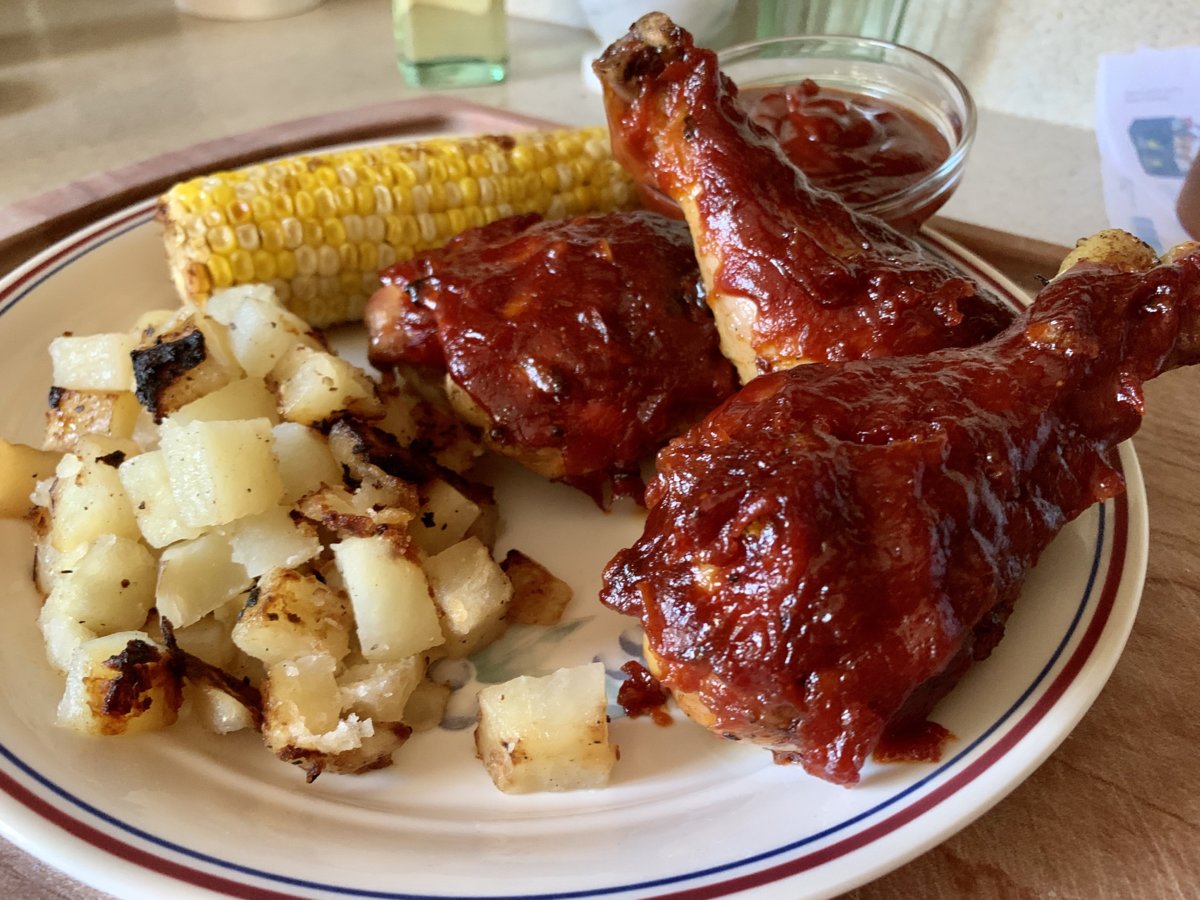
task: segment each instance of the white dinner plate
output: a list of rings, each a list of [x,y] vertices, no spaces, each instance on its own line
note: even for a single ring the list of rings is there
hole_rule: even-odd
[[[1134,453],[1127,444],[1120,454],[1129,489],[1123,497],[1092,509],[1062,532],[1032,573],[998,649],[964,678],[933,716],[956,735],[940,764],[867,764],[862,783],[851,790],[826,784],[793,767],[775,766],[763,750],[720,741],[683,718],[666,728],[614,714],[611,734],[622,750],[611,787],[597,791],[519,796],[498,793],[474,755],[470,729],[441,729],[416,735],[396,755],[395,767],[356,777],[325,775],[309,786],[299,770],[275,760],[252,733],[219,738],[186,725],[134,738],[87,738],[52,725],[62,680],[43,659],[27,527],[0,522],[0,576],[7,623],[0,638],[0,834],[76,878],[123,897],[208,896],[209,890],[242,897],[489,898],[780,897],[821,897],[843,891],[896,867],[959,830],[1010,791],[1055,749],[1093,702],[1118,658],[1135,615],[1145,568],[1147,533],[1145,499]],[[105,219],[54,246],[0,282],[0,383],[8,384],[0,435],[38,444],[50,372],[46,343],[57,334],[127,329],[143,309],[175,305],[149,201]],[[476,666],[480,681],[600,659],[613,671],[637,648],[634,623],[600,607],[596,599],[603,564],[640,532],[641,514],[628,502],[606,516],[580,494],[502,465],[492,466],[505,526],[496,550],[519,547],[571,582],[577,594],[562,628],[511,635]],[[1013,298],[1020,292],[980,261],[939,239],[933,240],[977,276]],[[340,343],[362,347],[361,331],[349,331]]]

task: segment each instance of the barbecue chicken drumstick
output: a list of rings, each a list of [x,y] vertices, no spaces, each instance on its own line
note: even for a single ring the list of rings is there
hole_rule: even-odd
[[[710,307],[715,315],[724,353],[736,366],[744,383],[758,374],[803,363],[916,354],[984,341],[1006,326],[1013,316],[1006,307],[908,238],[878,220],[852,212],[834,195],[811,188],[808,179],[787,160],[774,137],[748,120],[732,81],[720,74],[714,52],[694,46],[691,35],[659,12],[644,16],[594,64],[603,88],[614,154],[636,180],[677,202],[691,229]]]
[[[829,782],[852,783],[882,737],[911,732],[972,662],[986,657],[999,639],[1027,571],[1062,526],[1092,505],[1124,490],[1115,449],[1140,426],[1143,382],[1172,367],[1200,362],[1200,244],[1157,262],[1151,250],[1124,233],[1106,233],[1084,244],[1013,326],[986,344],[927,355],[801,367],[758,377],[659,454],[657,475],[647,491],[649,514],[642,538],[608,564],[602,598],[609,607],[642,618],[651,669],[675,693],[684,709],[719,734],[757,741]]]
[[[446,375],[450,400],[462,418],[482,428],[485,443],[544,476],[577,486],[602,503],[605,486],[641,497],[640,465],[669,438],[713,408],[736,388],[736,374],[719,352],[715,327],[703,301],[690,237],[684,224],[644,211],[544,222],[536,215],[516,216],[465,232],[441,248],[383,272],[384,287],[369,301],[365,317],[370,337],[369,359],[380,369],[403,364]]]

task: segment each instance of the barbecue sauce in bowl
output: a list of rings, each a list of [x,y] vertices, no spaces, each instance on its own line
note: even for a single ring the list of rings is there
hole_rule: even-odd
[[[748,112],[750,120],[776,137],[788,158],[807,175],[814,186],[840,195],[850,206],[864,206],[908,189],[938,169],[950,157],[951,146],[933,124],[906,109],[877,97],[822,86],[809,78],[793,84],[740,90],[738,95]]]

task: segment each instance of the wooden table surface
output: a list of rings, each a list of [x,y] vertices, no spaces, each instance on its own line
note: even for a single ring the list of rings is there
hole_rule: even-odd
[[[1146,386],[1146,418],[1135,443],[1145,481],[1150,515],[1150,555],[1141,608],[1123,656],[1098,700],[1064,744],[1027,780],[975,823],[900,869],[846,895],[857,900],[964,898],[1186,898],[1200,896],[1200,720],[1194,711],[1200,687],[1200,549],[1200,401],[1200,368],[1172,372]],[[1062,249],[950,222],[940,226],[1026,286],[1036,290],[1035,274],[1054,274]],[[33,899],[106,897],[0,840],[0,897]],[[89,197],[88,215],[98,214],[94,185],[80,194],[78,186],[43,200],[46,216],[61,216],[67,195]],[[30,249],[16,229],[4,235],[5,211],[0,211],[0,275],[14,260],[3,252]],[[331,126],[313,119],[305,126],[315,137]],[[45,223],[37,226],[44,239],[56,230]],[[36,204],[23,204],[21,222],[27,219]],[[185,155],[179,165],[195,166],[198,158]],[[214,160],[231,148],[208,148]],[[261,145],[243,140],[232,149]]]

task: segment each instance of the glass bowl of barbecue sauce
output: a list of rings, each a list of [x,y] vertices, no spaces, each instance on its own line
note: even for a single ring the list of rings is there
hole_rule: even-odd
[[[960,181],[975,129],[975,106],[965,85],[945,66],[920,52],[885,41],[853,36],[830,35],[773,38],[727,48],[718,54],[722,70],[738,87],[738,96],[753,121],[777,137],[785,154],[808,176],[813,185],[840,195],[855,210],[878,217],[903,230],[914,232],[947,201]]]

